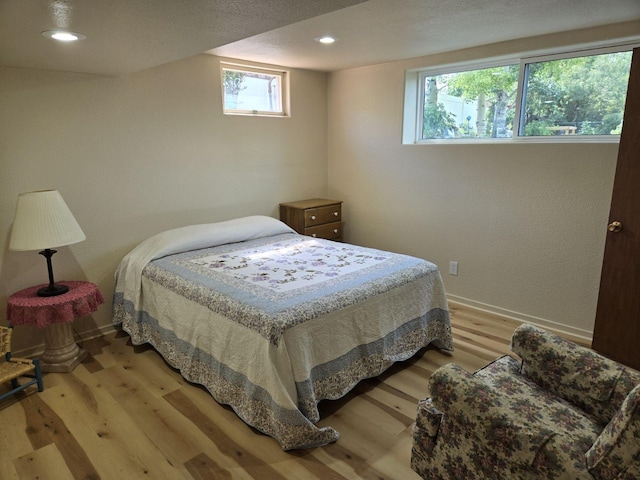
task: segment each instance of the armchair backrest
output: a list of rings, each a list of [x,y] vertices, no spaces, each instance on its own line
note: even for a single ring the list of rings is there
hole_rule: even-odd
[[[640,383],[640,375],[609,359],[589,349],[532,325],[524,324],[516,329],[512,337],[511,350],[522,358],[522,373],[541,387],[566,400],[592,416],[604,426],[610,421],[632,389]]]

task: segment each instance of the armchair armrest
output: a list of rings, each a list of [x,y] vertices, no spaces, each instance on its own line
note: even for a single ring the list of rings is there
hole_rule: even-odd
[[[431,399],[427,398],[419,402],[417,411],[415,428],[413,429],[423,437],[435,440],[438,433],[442,417],[443,414],[434,407]]]
[[[411,459],[412,465],[416,471],[421,471],[423,467],[421,465],[428,462],[428,458],[430,457],[435,446],[438,433],[443,413],[433,407],[431,399],[427,398],[419,402],[417,410],[416,421],[414,428],[413,437],[412,455]]]
[[[516,329],[512,337],[511,350],[522,359],[522,373],[544,389],[568,401],[582,410],[592,415],[603,425],[609,422],[633,387],[640,382],[640,378],[634,379],[636,375],[626,369],[621,365],[587,348],[569,341],[535,326],[524,324]]]
[[[586,455],[588,471],[598,480],[620,479],[626,480],[640,478],[640,385],[637,385],[629,394],[611,421],[605,428]]]
[[[484,451],[484,455],[501,464],[510,465],[516,470],[530,468],[538,452],[555,433],[541,425],[526,422],[511,405],[509,396],[499,391],[493,386],[453,364],[448,364],[438,369],[430,378],[430,388],[433,407],[443,413],[437,441],[455,449],[462,444],[473,447],[471,450]]]

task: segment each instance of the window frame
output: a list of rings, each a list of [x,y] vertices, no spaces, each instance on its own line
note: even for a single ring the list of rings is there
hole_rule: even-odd
[[[523,99],[526,94],[525,85],[527,65],[541,62],[627,51],[640,46],[640,37],[629,40],[596,45],[577,47],[573,49],[555,49],[542,52],[531,52],[524,54],[490,58],[409,70],[405,71],[405,91],[403,132],[402,144],[428,145],[439,144],[458,145],[492,143],[619,143],[620,134],[604,135],[579,135],[527,136],[521,135],[520,128],[524,116]],[[424,115],[425,87],[425,78],[432,76],[501,67],[509,65],[519,65],[519,73],[516,93],[514,119],[512,137],[492,138],[458,138],[422,139]]]
[[[222,99],[222,104],[223,114],[227,115],[259,117],[286,118],[290,117],[289,90],[289,78],[290,74],[288,70],[275,67],[261,67],[243,64],[220,62],[220,80]],[[232,109],[225,107],[225,99],[226,95],[224,79],[226,70],[256,74],[264,74],[279,77],[280,95],[280,110],[276,111],[260,110]]]

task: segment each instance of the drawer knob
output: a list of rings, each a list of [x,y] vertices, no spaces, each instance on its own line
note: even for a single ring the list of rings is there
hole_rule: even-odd
[[[336,218],[339,214],[339,212],[335,211],[334,213],[333,211],[333,214]]]
[[[333,233],[337,234],[338,233],[338,229],[334,229],[333,232]]]
[[[311,236],[315,238],[317,237],[317,234],[315,233],[314,232]]]
[[[316,216],[314,215],[313,214],[310,218],[312,219],[310,220],[316,220]]]

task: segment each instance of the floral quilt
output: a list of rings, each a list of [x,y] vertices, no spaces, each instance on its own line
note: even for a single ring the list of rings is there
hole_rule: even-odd
[[[278,293],[301,289],[324,282],[340,275],[350,275],[368,268],[374,268],[393,258],[392,254],[380,251],[370,252],[339,243],[322,243],[316,239],[308,237],[300,238],[293,237],[277,242],[231,252],[208,255],[199,254],[194,258],[180,262],[184,266],[189,267],[203,275],[212,275],[225,274],[236,280],[251,283]]]

